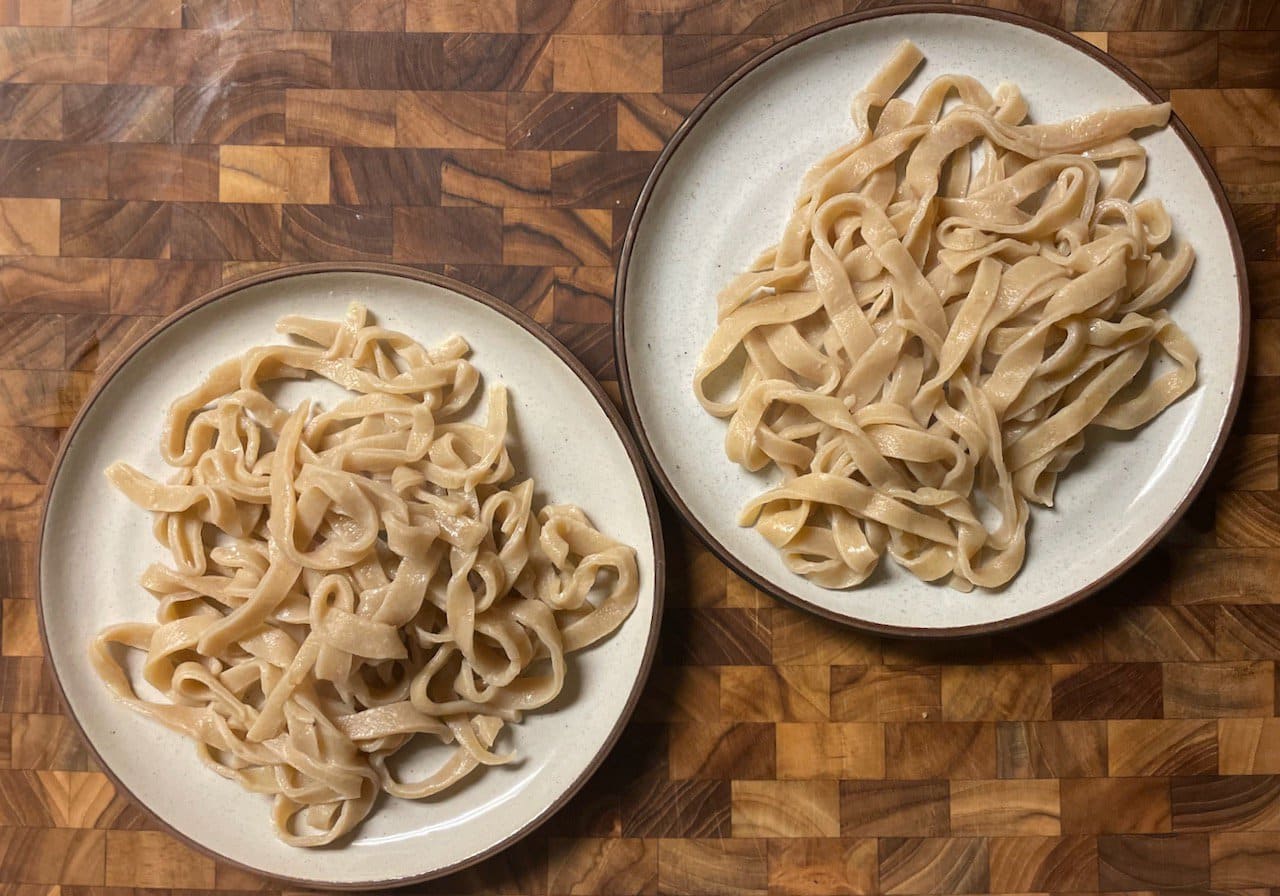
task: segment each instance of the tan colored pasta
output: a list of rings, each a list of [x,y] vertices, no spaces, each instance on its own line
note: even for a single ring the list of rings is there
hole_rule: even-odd
[[[134,503],[155,513],[155,537],[172,552],[173,566],[153,565],[141,582],[158,600],[155,623],[125,623],[105,629],[90,646],[95,669],[114,695],[139,712],[193,739],[204,762],[225,777],[274,798],[273,818],[282,840],[299,847],[329,844],[355,829],[381,793],[417,800],[450,788],[478,767],[511,760],[493,748],[501,727],[554,699],[566,676],[565,656],[605,637],[622,623],[638,601],[636,552],[596,530],[579,508],[559,504],[534,511],[532,479],[515,484],[507,447],[507,397],[502,385],[489,388],[484,425],[461,420],[480,382],[465,341],[455,336],[430,351],[406,336],[368,323],[365,308],[354,304],[343,322],[286,316],[277,327],[305,344],[259,346],[216,367],[201,386],[173,403],[160,451],[178,473],[164,485],[119,462],[106,474]],[[267,380],[313,375],[331,380],[355,394],[329,410],[278,407],[262,389]],[[397,778],[392,757],[420,734],[455,747],[435,772],[412,782]],[[112,644],[143,652],[142,676],[166,701],[141,699]]]
[[[1194,261],[1190,246],[1171,247],[1171,220],[1159,200],[1132,201],[1145,173],[1145,152],[1132,133],[1167,123],[1169,104],[1104,110],[1052,125],[1026,123],[1027,104],[1015,86],[1003,83],[991,94],[972,78],[948,74],[927,85],[915,105],[893,96],[923,60],[918,48],[906,41],[854,101],[853,116],[860,135],[809,170],[781,240],[718,296],[718,325],[696,368],[694,391],[707,412],[729,420],[725,446],[729,459],[750,471],[777,468],[782,481],[747,504],[739,524],[753,525],[781,551],[788,568],[827,588],[847,588],[867,580],[885,551],[919,578],[963,588],[1004,586],[1023,566],[1028,503],[1051,504],[1058,476],[1082,448],[1088,425],[1127,430],[1143,425],[1194,385],[1198,352],[1160,306],[1186,277]],[[1166,373],[1150,374],[1160,354],[1173,361]],[[998,512],[998,523],[985,523],[988,508]]]

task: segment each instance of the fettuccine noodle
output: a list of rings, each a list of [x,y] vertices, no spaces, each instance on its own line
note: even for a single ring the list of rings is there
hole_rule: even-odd
[[[90,646],[94,668],[114,695],[139,712],[194,740],[202,760],[221,775],[274,798],[273,819],[282,840],[297,846],[326,845],[351,832],[370,811],[379,793],[419,800],[450,788],[480,766],[507,763],[513,756],[493,749],[501,728],[557,697],[566,677],[566,655],[600,640],[619,626],[638,602],[636,551],[597,531],[578,507],[552,504],[535,511],[533,480],[516,483],[507,448],[507,396],[502,385],[489,388],[484,425],[461,419],[480,382],[465,340],[455,336],[433,349],[367,321],[365,308],[354,304],[343,322],[286,316],[277,327],[304,344],[266,344],[217,366],[200,386],[172,404],[160,451],[177,472],[165,485],[120,462],[107,469],[107,477],[134,503],[155,513],[154,536],[172,552],[172,566],[152,565],[141,582],[158,600],[155,622],[118,624],[103,631]],[[291,410],[277,406],[262,388],[269,380],[312,375],[327,378],[355,395],[322,412],[306,400]],[[420,735],[453,746],[435,772],[411,781],[398,776],[393,757]],[[141,699],[112,644],[144,653],[141,677],[166,699]]]
[[[1058,476],[1081,449],[1090,424],[1126,431],[1146,423],[1194,386],[1198,352],[1161,305],[1187,276],[1194,260],[1190,246],[1170,244],[1171,220],[1159,200],[1132,201],[1146,169],[1146,153],[1131,134],[1167,123],[1169,104],[1109,109],[1051,125],[1026,123],[1027,103],[1014,85],[1002,84],[991,94],[969,76],[946,75],[927,85],[914,105],[894,96],[924,58],[906,41],[854,101],[853,116],[860,135],[809,170],[780,241],[718,295],[718,325],[699,362],[693,388],[706,411],[728,420],[727,457],[751,472],[776,467],[782,481],[747,504],[740,517],[779,549],[788,568],[827,588],[850,588],[869,578],[885,552],[918,577],[963,589],[1002,587],[1024,564],[1028,503],[1051,505]],[[1168,372],[1151,372],[1162,355]]]

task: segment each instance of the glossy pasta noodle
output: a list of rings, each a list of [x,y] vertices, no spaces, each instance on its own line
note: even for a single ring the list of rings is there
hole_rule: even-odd
[[[514,757],[494,749],[500,729],[556,698],[566,677],[566,654],[587,647],[617,629],[638,601],[636,551],[597,531],[579,508],[560,504],[535,509],[533,480],[516,481],[507,446],[507,395],[500,384],[489,389],[484,424],[463,420],[480,383],[466,341],[454,336],[433,349],[369,322],[364,308],[354,304],[343,322],[286,316],[277,326],[297,342],[257,347],[216,367],[197,389],[175,401],[168,414],[160,451],[177,474],[162,484],[119,462],[106,470],[109,478],[131,501],[155,514],[154,535],[172,553],[172,564],[147,568],[141,583],[158,600],[155,621],[119,624],[102,631],[90,648],[96,671],[114,695],[139,712],[193,739],[203,761],[223,776],[274,798],[273,819],[282,840],[297,846],[327,845],[354,830],[381,793],[418,800],[451,788],[480,766],[505,763]],[[263,388],[270,380],[323,376],[354,394],[330,409],[278,407]],[[420,736],[452,746],[436,771],[413,781],[396,776],[395,755]],[[144,653],[140,676],[166,699],[140,699],[117,649],[121,646]]]
[[[924,59],[916,47],[906,41],[853,102],[858,137],[820,161],[806,175],[780,241],[720,292],[716,328],[698,363],[693,389],[706,411],[728,420],[727,458],[750,471],[777,470],[781,482],[749,502],[740,516],[779,549],[788,568],[827,588],[854,587],[871,576],[884,552],[920,578],[966,589],[1006,585],[1023,565],[1029,504],[1051,505],[1058,477],[1084,445],[1087,426],[1127,430],[1143,425],[1194,386],[1198,352],[1161,306],[1191,271],[1192,248],[1172,243],[1170,218],[1158,199],[1133,200],[1145,173],[1146,155],[1133,132],[1167,124],[1168,104],[1102,110],[1056,124],[1027,124],[1027,103],[1014,85],[1002,84],[992,92],[964,75],[944,75],[926,85],[914,105],[894,96]]]

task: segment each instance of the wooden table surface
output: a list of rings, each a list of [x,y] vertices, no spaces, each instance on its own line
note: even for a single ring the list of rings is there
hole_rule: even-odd
[[[614,380],[610,319],[613,267],[634,197],[665,139],[705,90],[778,37],[860,5],[856,0],[183,0],[0,0],[0,653],[0,893],[89,895],[124,889],[279,892],[278,886],[192,852],[159,830],[97,771],[60,708],[35,630],[33,551],[41,494],[60,435],[108,361],[165,314],[220,283],[292,261],[387,259],[436,269],[493,292],[541,320],[605,381]],[[499,857],[426,889],[442,893],[953,894],[1211,889],[1261,893],[1280,882],[1280,470],[1280,30],[1280,1],[1013,0],[1000,4],[1084,34],[1162,90],[1210,154],[1232,199],[1249,263],[1255,339],[1244,409],[1221,473],[1173,537],[1114,588],[1053,620],[1012,634],[954,643],[902,643],[843,630],[770,600],[730,574],[668,516],[671,578],[658,662],[645,698],[618,749],[578,798],[537,833]]]

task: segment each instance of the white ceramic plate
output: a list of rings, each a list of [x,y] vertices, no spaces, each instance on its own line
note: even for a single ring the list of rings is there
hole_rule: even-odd
[[[888,560],[870,584],[851,591],[826,590],[787,570],[775,549],[753,530],[735,524],[741,505],[767,487],[772,478],[743,471],[723,456],[724,422],[704,413],[690,390],[695,364],[714,327],[716,292],[778,238],[803,174],[814,161],[855,136],[849,113],[852,97],[905,37],[917,43],[928,61],[903,94],[911,99],[937,74],[955,72],[971,75],[990,87],[1008,79],[1022,87],[1035,121],[1054,121],[1109,106],[1149,102],[1156,94],[1104,55],[1069,35],[1000,13],[958,12],[931,7],[854,16],[823,24],[774,48],[733,75],[694,112],[662,154],[636,208],[622,258],[615,304],[622,391],[646,452],[663,486],[696,531],[731,567],[763,589],[840,621],[890,633],[927,636],[983,632],[1024,622],[1066,605],[1115,578],[1166,532],[1197,490],[1219,452],[1241,388],[1247,342],[1247,307],[1242,258],[1224,197],[1194,142],[1180,123],[1142,139],[1151,156],[1142,195],[1163,198],[1178,234],[1197,250],[1194,272],[1171,304],[1171,312],[1201,350],[1199,378],[1195,390],[1131,438],[1109,440],[1093,432],[1086,450],[1061,480],[1053,510],[1033,509],[1026,567],[1003,591],[965,594],[920,582]]]
[[[228,291],[172,319],[114,371],[77,420],[54,473],[40,544],[40,602],[48,652],[68,705],[106,769],[163,823],[201,848],[257,871],[314,885],[360,886],[400,884],[454,870],[515,841],[563,803],[598,765],[620,732],[641,690],[656,641],[662,586],[661,538],[652,489],[620,417],[582,367],[535,326],[474,290],[424,275],[350,269],[275,275]],[[381,322],[431,345],[456,332],[468,338],[484,383],[506,382],[512,399],[512,429],[519,434],[518,467],[536,479],[540,493],[582,506],[601,529],[637,549],[642,586],[637,609],[611,638],[570,658],[570,681],[560,698],[513,728],[509,743],[524,758],[515,765],[487,770],[438,799],[418,802],[384,798],[352,839],[336,849],[304,850],[283,845],[273,834],[269,801],[215,775],[200,764],[190,743],[114,702],[92,672],[85,650],[91,637],[108,623],[153,619],[154,601],[136,582],[147,564],[169,559],[150,533],[150,518],[110,487],[102,472],[109,463],[122,459],[155,476],[167,472],[157,450],[164,411],[175,397],[195,386],[212,365],[253,345],[277,340],[275,320],[292,312],[340,319],[351,300],[363,301]]]

